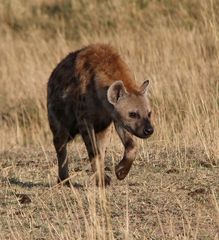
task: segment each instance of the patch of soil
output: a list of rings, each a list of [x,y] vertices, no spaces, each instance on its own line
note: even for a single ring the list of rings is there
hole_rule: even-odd
[[[0,238],[5,239],[11,239],[12,235],[17,233],[22,239],[45,239],[58,239],[61,233],[66,234],[64,239],[72,239],[68,236],[76,236],[80,239],[87,239],[88,233],[98,234],[98,236],[108,236],[107,239],[133,239],[216,239],[218,231],[218,218],[216,206],[219,200],[219,183],[218,179],[219,171],[218,165],[209,165],[197,164],[200,152],[196,155],[195,149],[189,151],[190,164],[186,166],[184,155],[180,154],[174,156],[172,148],[169,152],[157,154],[157,149],[150,149],[151,162],[145,162],[141,159],[137,159],[126,179],[122,181],[117,180],[114,174],[114,164],[111,159],[120,160],[115,156],[107,155],[106,166],[106,171],[112,178],[111,185],[103,191],[96,187],[88,163],[85,150],[80,151],[81,157],[74,151],[70,151],[69,155],[70,171],[72,186],[71,188],[61,186],[56,184],[57,174],[56,158],[53,148],[48,148],[44,154],[41,149],[33,149],[23,148],[15,151],[11,151],[0,154],[1,165],[5,167],[0,169],[0,214],[1,229]],[[170,161],[169,156],[172,156],[176,161]],[[176,162],[182,161],[177,166]]]

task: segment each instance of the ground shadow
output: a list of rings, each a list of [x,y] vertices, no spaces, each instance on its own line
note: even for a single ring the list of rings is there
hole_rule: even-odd
[[[44,183],[40,182],[35,183],[33,182],[20,180],[16,178],[8,178],[3,181],[10,183],[8,184],[10,184],[19,186],[25,188],[41,187],[50,187],[52,186],[48,183]]]
[[[40,182],[35,183],[33,182],[20,180],[16,178],[9,178],[5,179],[1,182],[6,182],[12,185],[16,185],[23,188],[28,188],[30,189],[34,187],[44,187],[49,188],[53,187],[53,183],[52,185],[48,183],[44,183]],[[74,184],[74,182],[72,183],[71,181],[71,186],[77,189],[83,189],[84,187],[84,186],[76,182]]]

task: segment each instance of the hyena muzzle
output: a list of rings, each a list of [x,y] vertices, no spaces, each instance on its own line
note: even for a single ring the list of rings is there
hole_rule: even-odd
[[[110,184],[110,177],[104,173],[104,159],[106,146],[111,123],[113,122],[116,130],[125,148],[123,157],[115,169],[116,176],[120,180],[124,179],[128,173],[136,156],[136,145],[133,138],[134,135],[140,138],[148,138],[154,131],[151,121],[151,111],[146,89],[150,81],[145,80],[139,88],[135,82],[131,72],[126,64],[115,50],[108,45],[102,44],[94,44],[71,53],[59,63],[50,76],[48,83],[47,102],[49,123],[53,136],[53,141],[58,160],[58,182],[63,182],[68,185],[70,184],[69,180],[67,151],[66,147],[68,142],[72,140],[77,134],[81,135],[86,147],[91,164],[92,170],[97,173],[97,180],[100,185],[106,185]]]

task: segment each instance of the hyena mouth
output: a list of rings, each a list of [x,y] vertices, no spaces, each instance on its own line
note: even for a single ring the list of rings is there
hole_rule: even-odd
[[[141,133],[138,132],[133,130],[132,128],[126,125],[123,125],[124,128],[129,132],[137,137],[144,139],[145,139],[149,138],[152,134],[153,133],[149,133],[145,131],[144,131]]]
[[[136,134],[130,126],[123,124],[122,127],[132,134],[136,135]]]
[[[125,126],[125,128],[128,132],[133,133],[133,131],[129,126]]]

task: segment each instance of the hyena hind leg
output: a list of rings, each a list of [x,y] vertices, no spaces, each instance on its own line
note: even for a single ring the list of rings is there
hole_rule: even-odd
[[[91,162],[91,167],[93,172],[96,173],[96,184],[99,186],[103,186],[110,185],[111,178],[107,175],[105,174],[104,167],[104,160],[105,154],[106,144],[102,144],[104,143],[104,139],[107,131],[103,131],[100,133],[95,134],[94,130],[93,125],[90,124],[85,121],[87,120],[83,120],[79,122],[81,122],[80,131],[81,135],[86,146],[90,162]],[[83,125],[81,124],[84,123]]]
[[[99,159],[95,159],[97,161],[94,163],[94,165],[97,169],[97,165],[99,165],[99,169],[102,169],[104,176],[104,181],[105,185],[110,185],[111,179],[105,172],[104,174],[105,164],[105,157],[106,149],[110,141],[112,130],[112,125],[110,125],[104,130],[98,133],[96,133],[96,139],[97,147],[99,151],[100,158]],[[98,160],[99,160],[98,163],[97,160]]]
[[[69,178],[68,164],[67,153],[67,143],[69,139],[69,135],[67,131],[68,130],[63,129],[59,131],[59,133],[54,134],[53,141],[57,156],[58,164],[58,183],[64,181],[64,182],[64,184],[69,186],[70,184],[70,183],[67,179]]]

